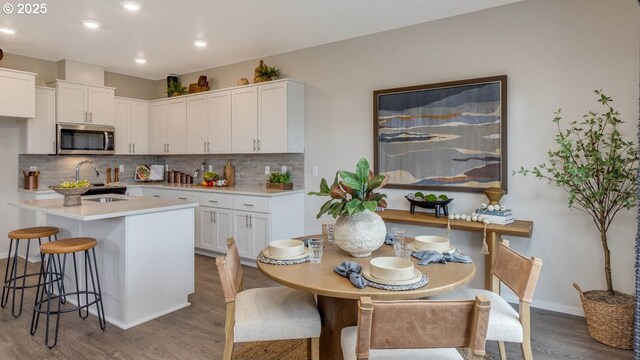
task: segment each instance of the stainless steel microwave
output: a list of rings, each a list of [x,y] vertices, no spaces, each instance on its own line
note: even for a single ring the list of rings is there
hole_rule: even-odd
[[[57,154],[101,154],[106,155],[115,153],[115,146],[114,142],[115,134],[115,127],[106,125],[83,125],[77,124],[59,123],[57,126]]]

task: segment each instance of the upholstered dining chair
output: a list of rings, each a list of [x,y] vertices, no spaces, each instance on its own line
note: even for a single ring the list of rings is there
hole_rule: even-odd
[[[490,309],[490,301],[484,297],[480,296],[474,300],[442,301],[420,300],[374,301],[368,297],[362,297],[358,303],[358,326],[343,328],[341,335],[341,344],[345,360],[366,359],[441,360],[464,359],[455,348],[460,347],[468,347],[473,360],[482,359],[485,353],[486,334]]]
[[[498,247],[492,271],[492,291],[480,289],[460,288],[448,293],[428,298],[433,300],[470,299],[478,295],[486,296],[491,301],[492,307],[490,315],[487,336],[488,341],[497,341],[501,359],[506,360],[506,354],[504,342],[511,342],[520,343],[524,360],[532,360],[530,321],[530,306],[542,264],[542,259],[534,257],[528,258],[519,254],[510,248],[508,240],[503,240]],[[500,296],[500,286],[502,282],[513,291],[519,298],[519,311],[515,311],[505,299]]]
[[[321,321],[316,305],[314,296],[309,293],[284,287],[255,288],[242,291],[243,272],[237,247],[233,238],[227,239],[228,251],[226,255],[215,259],[221,281],[226,304],[225,341],[223,359],[228,360],[232,358],[234,343],[245,342],[296,339],[307,339],[307,358],[315,360],[319,359],[319,338],[321,330]]]

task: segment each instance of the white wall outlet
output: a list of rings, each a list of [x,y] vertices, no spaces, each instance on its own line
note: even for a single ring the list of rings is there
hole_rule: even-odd
[[[264,169],[264,173],[265,175],[269,175],[270,173],[270,166],[266,165]]]
[[[37,166],[30,166],[29,169],[29,171],[37,171]]]
[[[319,174],[318,166],[313,166],[312,169],[312,176],[316,176],[316,178]]]
[[[119,165],[119,172],[124,172],[125,170],[125,169],[124,165]]]
[[[287,171],[287,166],[285,165],[284,164],[281,168],[281,172],[284,173],[288,172]]]

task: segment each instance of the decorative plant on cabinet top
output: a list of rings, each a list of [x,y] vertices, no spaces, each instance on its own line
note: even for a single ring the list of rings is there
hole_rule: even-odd
[[[581,294],[585,305],[585,298],[609,305],[627,301],[633,303],[633,296],[614,291],[611,272],[611,260],[607,234],[609,228],[618,212],[623,209],[629,210],[637,204],[637,173],[638,152],[633,142],[624,140],[618,129],[618,125],[624,122],[619,119],[619,113],[612,108],[611,104],[613,100],[597,89],[598,101],[605,107],[606,112],[601,114],[591,111],[584,115],[581,121],[571,121],[567,129],[560,129],[560,109],[553,121],[559,128],[555,139],[559,149],[548,151],[548,162],[529,169],[522,168],[513,172],[525,175],[532,174],[537,178],[544,179],[561,187],[568,193],[568,204],[570,208],[579,210],[590,216],[599,232],[604,255],[604,268],[607,291],[589,291],[584,293],[574,284]],[[605,322],[617,325],[625,321],[620,319],[609,319]],[[589,330],[595,339],[610,345],[617,346],[595,336],[590,325]],[[585,313],[588,324],[590,320],[586,305]],[[629,325],[629,335],[633,336],[633,327]],[[633,307],[628,305],[632,315]]]
[[[356,257],[366,257],[383,244],[386,233],[386,228],[381,218],[374,211],[379,207],[384,209],[387,205],[385,199],[386,195],[375,191],[387,184],[388,176],[376,175],[371,171],[368,160],[362,157],[357,164],[355,173],[342,170],[337,172],[333,183],[330,187],[325,179],[321,180],[319,192],[310,192],[309,195],[326,196],[331,198],[323,204],[317,216],[319,218],[326,213],[337,219],[334,235],[337,246]]]

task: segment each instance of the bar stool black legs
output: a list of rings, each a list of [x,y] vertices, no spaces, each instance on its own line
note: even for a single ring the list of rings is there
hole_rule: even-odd
[[[36,287],[37,285],[27,285],[27,278],[38,276],[40,273],[28,273],[28,260],[31,240],[37,239],[39,245],[42,245],[42,238],[47,238],[51,242],[57,235],[58,229],[54,227],[37,227],[15,230],[9,233],[10,244],[4,279],[3,283],[2,294],[0,298],[0,307],[5,308],[11,295],[11,307],[12,315],[16,318],[21,315],[23,307],[24,293],[25,289]],[[26,250],[24,263],[23,267],[18,264],[20,244],[26,240]],[[60,261],[58,256],[58,265],[54,264],[54,269],[53,273],[59,277]],[[63,288],[63,281],[56,282],[61,292]],[[20,299],[15,299],[17,294]],[[21,270],[22,275],[18,275]]]
[[[106,324],[95,252],[96,240],[89,238],[72,238],[57,241],[53,243],[43,244],[40,249],[46,258],[41,267],[30,331],[31,335],[36,334],[41,314],[46,316],[45,324],[45,345],[50,349],[56,346],[58,338],[60,318],[60,314],[77,311],[79,316],[84,319],[88,317],[88,308],[95,304],[100,327],[104,331]],[[60,279],[64,277],[64,271],[67,261],[67,254],[72,255],[76,290],[69,293],[59,288],[59,295],[53,292],[53,284],[56,280],[56,256],[62,256]],[[78,263],[76,259],[76,253],[81,253],[84,258],[84,289],[81,289],[78,274]],[[62,308],[64,296],[74,296],[77,301],[76,306]],[[51,335],[51,326],[55,327]],[[89,287],[89,279],[91,283],[91,291]]]

